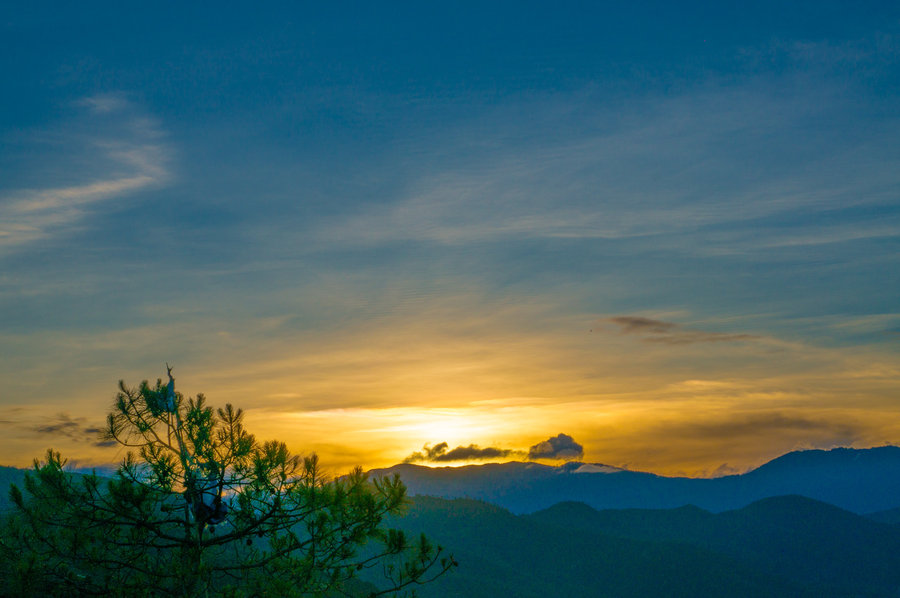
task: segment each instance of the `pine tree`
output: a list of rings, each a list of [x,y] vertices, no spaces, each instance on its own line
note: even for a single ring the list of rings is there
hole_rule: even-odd
[[[384,518],[401,513],[406,500],[405,488],[399,478],[369,480],[360,468],[339,479],[326,479],[315,454],[304,458],[292,455],[282,441],[259,442],[243,428],[243,412],[229,404],[215,411],[201,394],[188,399],[176,390],[170,367],[167,380],[131,388],[120,382],[113,410],[108,414],[105,437],[130,449],[113,479],[68,473],[60,455],[51,450],[26,478],[23,492],[13,485],[10,493],[19,513],[9,524],[0,547],[16,558],[7,587],[22,595],[223,596],[306,596],[399,594],[435,578],[457,564],[423,536],[412,541],[400,531],[386,528]],[[374,571],[383,572],[382,589],[357,579]]]

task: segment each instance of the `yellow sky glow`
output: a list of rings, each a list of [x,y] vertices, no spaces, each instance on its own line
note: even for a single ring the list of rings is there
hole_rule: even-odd
[[[282,439],[297,453],[316,451],[335,474],[356,466],[389,467],[428,445],[493,447],[511,452],[507,458],[523,460],[530,446],[564,432],[586,447],[583,460],[670,475],[706,476],[746,470],[793,449],[838,446],[873,446],[900,441],[896,388],[900,359],[890,353],[849,351],[762,337],[743,342],[657,343],[603,329],[590,318],[563,320],[556,330],[529,330],[518,325],[537,305],[499,311],[495,318],[468,323],[462,314],[422,314],[418,317],[386,318],[367,328],[270,342],[270,348],[254,356],[216,341],[208,359],[176,364],[177,387],[189,395],[201,390],[213,405],[233,404],[246,410],[248,429],[262,439]],[[44,378],[62,386],[58,392],[45,385],[18,386],[17,392],[45,397],[4,415],[14,425],[3,446],[4,462],[23,466],[51,446],[83,463],[101,463],[120,459],[123,451],[95,449],[81,437],[34,432],[64,414],[79,421],[84,429],[100,424],[120,376],[134,386],[147,372],[110,372],[87,367],[70,374],[65,403],[45,399],[63,394],[67,378],[55,380],[52,370]],[[124,334],[107,340],[110,352],[130,339]],[[192,335],[194,331],[154,331],[155,335]],[[458,327],[439,324],[456,319]]]

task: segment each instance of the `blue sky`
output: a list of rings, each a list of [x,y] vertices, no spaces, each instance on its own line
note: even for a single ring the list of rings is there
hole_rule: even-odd
[[[395,463],[427,443],[521,451],[564,432],[584,446],[584,459],[661,472],[703,475],[745,469],[793,448],[898,443],[900,184],[900,10],[892,3],[763,3],[731,8],[714,3],[564,4],[515,3],[380,6],[276,4],[251,12],[239,7],[40,3],[8,10],[0,22],[0,356],[0,452],[10,464],[25,464],[51,443],[79,462],[100,464],[120,455],[94,446],[93,435],[121,377],[132,384],[163,375],[169,361],[184,392],[243,406],[259,435],[283,438],[297,451],[317,450],[336,467]]]

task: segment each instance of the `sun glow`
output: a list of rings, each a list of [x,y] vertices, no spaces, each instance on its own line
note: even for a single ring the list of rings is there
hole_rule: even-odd
[[[250,412],[248,425],[257,423],[266,430],[265,436],[287,440],[294,451],[302,452],[311,446],[324,454],[331,454],[331,461],[339,466],[363,463],[371,467],[389,466],[397,463],[427,445],[432,446],[445,442],[452,448],[474,444],[516,450],[529,445],[522,438],[522,427],[528,428],[528,408],[521,413],[507,413],[489,409],[404,407],[400,408],[374,409],[361,408],[320,410],[311,412],[279,413],[275,418],[273,413]],[[357,454],[333,454],[348,446],[362,447]],[[441,466],[464,464],[443,462]]]
[[[385,409],[341,409],[294,413],[289,417],[299,423],[326,420],[331,420],[350,434],[375,438],[388,437],[401,439],[405,446],[428,443],[446,442],[451,443],[470,443],[474,439],[503,436],[512,431],[509,426],[498,420],[494,414],[451,408],[389,408]]]
[[[483,414],[465,413],[451,409],[427,409],[423,410],[407,410],[403,413],[386,415],[382,425],[362,431],[372,433],[390,432],[411,439],[420,439],[426,442],[468,443],[473,439],[491,435],[498,426]]]

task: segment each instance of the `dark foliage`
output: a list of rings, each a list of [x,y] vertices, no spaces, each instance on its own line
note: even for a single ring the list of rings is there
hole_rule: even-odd
[[[24,596],[100,595],[105,596],[256,596],[397,595],[433,579],[456,564],[423,536],[412,536],[384,525],[385,516],[401,514],[406,501],[405,488],[397,477],[371,481],[359,469],[336,481],[323,476],[316,455],[300,459],[279,442],[259,442],[243,428],[243,412],[230,406],[213,411],[202,395],[189,399],[175,392],[171,374],[168,384],[144,382],[135,390],[122,383],[107,422],[106,437],[132,449],[112,479],[66,473],[62,457],[51,450],[24,479],[24,492],[14,484],[9,494],[18,511],[6,521],[1,546],[7,593]],[[380,572],[380,587],[353,580],[371,568]]]

